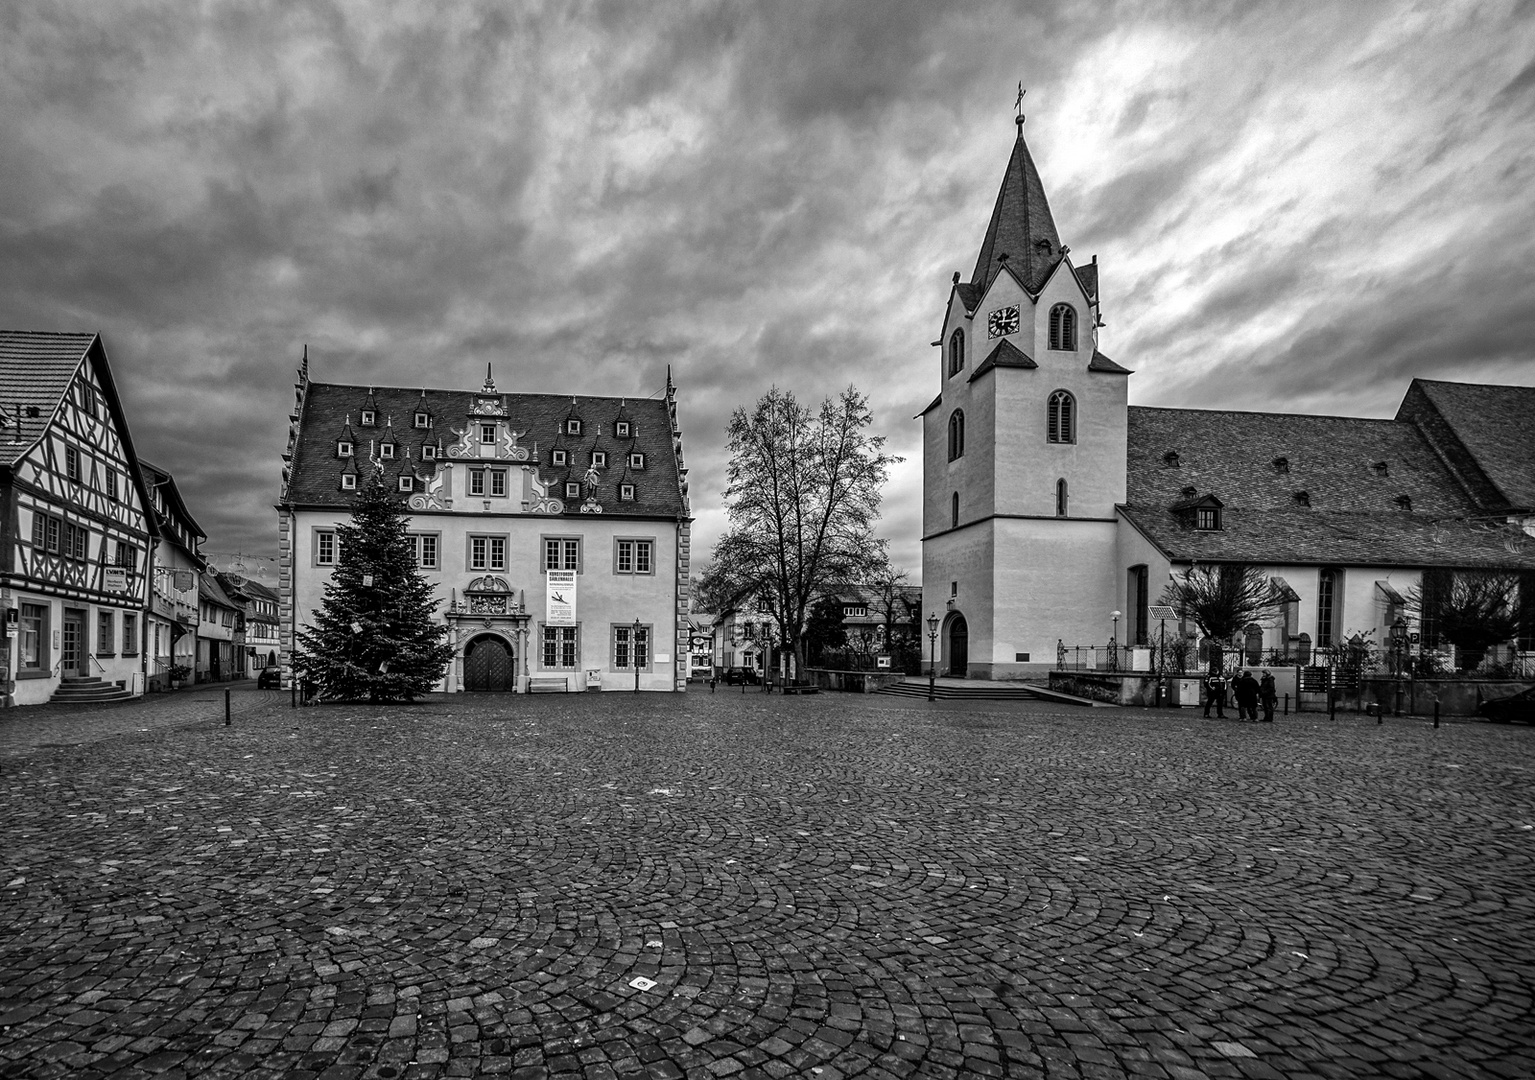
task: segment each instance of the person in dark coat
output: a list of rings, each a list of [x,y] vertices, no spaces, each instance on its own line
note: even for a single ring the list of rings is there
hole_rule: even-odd
[[[1257,721],[1257,708],[1260,691],[1259,684],[1250,671],[1244,671],[1235,684],[1235,691],[1240,719]]]
[[[1227,681],[1221,672],[1212,672],[1207,676],[1204,684],[1206,692],[1204,707],[1204,718],[1210,718],[1210,710],[1213,703],[1218,718],[1224,718]]]
[[[1274,677],[1271,672],[1265,669],[1259,682],[1259,699],[1263,707],[1264,712],[1263,721],[1268,722],[1273,722],[1277,698],[1277,691]]]

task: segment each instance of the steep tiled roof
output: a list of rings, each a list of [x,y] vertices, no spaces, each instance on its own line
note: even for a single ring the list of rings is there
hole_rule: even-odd
[[[595,496],[605,515],[679,518],[685,515],[668,407],[666,400],[582,396],[558,395],[499,393],[511,430],[523,434],[519,444],[535,452],[526,464],[537,465],[540,481],[550,485],[550,494],[565,501],[566,513],[574,515],[585,500],[563,500],[563,483],[584,480],[590,450],[606,451],[608,464],[601,472]],[[310,382],[307,389],[292,463],[286,501],[301,506],[348,506],[356,493],[339,489],[339,476],[350,462],[336,457],[335,444],[349,414],[354,420],[356,472],[368,475],[370,444],[390,432],[399,447],[395,460],[383,462],[386,487],[393,492],[402,473],[426,478],[451,460],[421,461],[420,446],[428,441],[451,447],[467,424],[480,422],[470,414],[477,392],[418,388],[372,387],[371,398],[377,411],[377,427],[360,427],[355,422],[370,394],[370,387]],[[562,435],[562,421],[571,416],[582,419],[582,435]],[[632,425],[630,437],[616,437],[614,423],[621,410]],[[415,412],[423,409],[431,414],[433,427],[423,430],[412,427]],[[571,450],[566,465],[551,466],[551,449]],[[628,465],[630,452],[644,453],[645,468],[633,471]],[[619,485],[633,483],[636,499],[619,501]]]
[[[982,296],[1003,267],[1002,255],[1028,292],[1037,293],[1061,257],[1061,244],[1038,171],[1029,152],[1020,124],[1018,133],[970,283]]]
[[[0,400],[7,414],[6,426],[0,439],[0,466],[13,464],[30,451],[47,426],[96,336],[90,333],[60,333],[17,331],[0,331]],[[17,440],[12,414],[18,405],[22,414],[20,436]],[[29,407],[38,409],[37,417],[27,416]]]
[[[163,487],[163,495],[166,511],[162,514],[155,510],[155,515],[163,521],[169,519],[173,515],[179,517],[184,527],[192,534],[200,539],[206,539],[207,534],[199,525],[187,507],[171,474],[166,470],[145,460],[140,457],[139,466],[146,488]]]
[[[1118,364],[1094,348],[1093,355],[1089,362],[1088,371],[1118,374],[1134,374],[1131,370]]]
[[[972,382],[995,368],[1037,369],[1038,365],[1025,353],[1017,348],[1004,338],[976,369],[967,381]]]
[[[1535,545],[1516,530],[1467,520],[1476,511],[1414,425],[1388,420],[1133,407],[1129,409],[1126,518],[1175,559],[1380,565],[1493,565],[1535,568]],[[1197,531],[1184,524],[1170,508],[1194,495],[1213,495],[1223,503],[1221,530]],[[1310,508],[1300,505],[1297,493],[1305,493]]]
[[[198,576],[200,599],[212,603],[233,609],[238,609],[238,605],[226,592],[214,574],[206,573]]]
[[[982,291],[978,286],[963,282],[955,283],[955,289],[966,311],[974,311],[982,298]]]
[[[1535,509],[1535,425],[1535,387],[1471,384],[1415,379],[1413,385],[1423,393],[1512,508]]]
[[[1096,261],[1080,266],[1073,266],[1083,289],[1089,297],[1096,299],[1098,292],[1098,265]]]

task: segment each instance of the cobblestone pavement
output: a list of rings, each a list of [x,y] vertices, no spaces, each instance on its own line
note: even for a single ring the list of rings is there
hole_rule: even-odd
[[[410,708],[330,707],[289,711],[285,695],[244,693],[233,727],[189,697],[132,707],[175,717],[122,732],[98,721],[99,738],[5,741],[0,895],[0,1074],[35,1077],[263,1076],[344,1078],[506,1075],[567,1078],[1012,1076],[1279,1077],[1535,1076],[1534,728],[1308,716],[1262,725],[1138,711],[834,696],[787,698],[720,694],[438,699]]]

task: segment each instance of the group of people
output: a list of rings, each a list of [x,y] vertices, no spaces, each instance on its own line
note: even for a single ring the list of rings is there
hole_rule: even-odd
[[[1277,702],[1276,684],[1272,673],[1265,668],[1260,679],[1255,679],[1251,671],[1244,671],[1235,681],[1231,688],[1235,695],[1239,719],[1258,721],[1258,708],[1261,703],[1263,710],[1263,721],[1272,723]],[[1204,717],[1210,718],[1212,704],[1218,718],[1224,718],[1228,684],[1224,674],[1213,671],[1204,681],[1205,690]]]

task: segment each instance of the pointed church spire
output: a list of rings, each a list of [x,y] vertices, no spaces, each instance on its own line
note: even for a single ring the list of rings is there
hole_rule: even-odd
[[[1030,292],[1037,292],[1062,255],[1061,244],[1040,177],[1023,136],[1024,118],[1021,108],[1015,119],[1017,135],[971,281],[977,296],[984,293],[1006,263]]]

